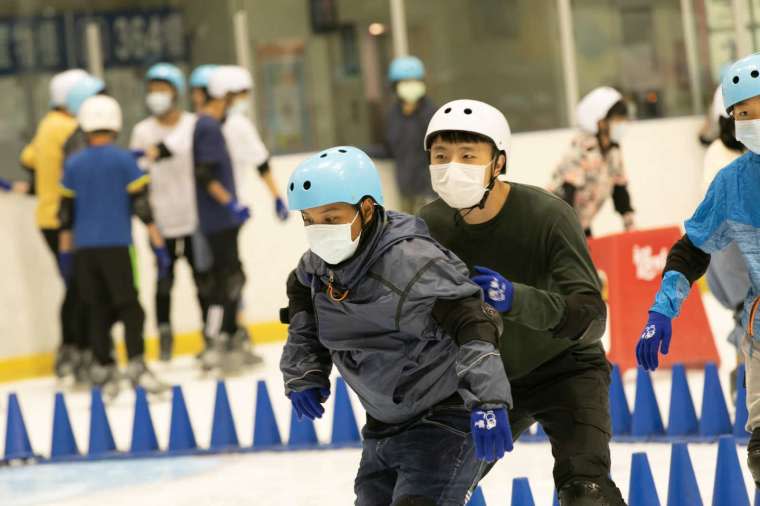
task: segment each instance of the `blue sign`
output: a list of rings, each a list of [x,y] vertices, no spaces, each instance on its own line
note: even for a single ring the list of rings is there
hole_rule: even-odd
[[[100,29],[101,47],[104,67],[140,65],[150,64],[159,61],[183,62],[188,60],[188,45],[184,30],[182,12],[171,9],[109,12],[95,15],[65,14],[51,16],[0,18],[0,74],[42,71],[57,71],[74,67],[87,67],[86,25],[91,22],[97,23]]]

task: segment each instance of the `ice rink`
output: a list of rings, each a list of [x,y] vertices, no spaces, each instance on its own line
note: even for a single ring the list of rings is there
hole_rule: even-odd
[[[293,452],[274,452],[39,465],[0,468],[0,505],[59,505],[63,506],[140,505],[348,505],[353,503],[353,479],[360,455],[359,449]],[[513,477],[528,477],[537,505],[551,505],[553,491],[551,454],[549,444],[524,442],[496,466],[481,484],[488,504],[508,505]],[[266,367],[226,381],[241,447],[252,445],[256,380],[266,379],[282,437],[287,438],[290,412],[277,367],[281,344],[270,344],[258,348],[266,358]],[[50,452],[53,407],[54,379],[41,379],[0,385],[0,434],[5,434],[5,412],[9,391],[18,394],[34,451],[44,455]],[[208,446],[211,430],[215,385],[213,378],[202,377],[189,357],[182,357],[170,365],[156,367],[171,382],[182,385],[198,444],[202,447]],[[613,443],[612,448],[612,475],[627,498],[632,453],[643,451],[648,454],[661,503],[666,502],[670,459],[670,445],[657,443],[629,444]],[[717,444],[693,444],[689,447],[704,504],[711,504],[717,452]],[[107,409],[118,449],[126,450],[130,443],[134,396],[131,391],[124,391]],[[722,359],[721,376],[725,393],[728,399],[728,375],[734,363],[733,350],[722,341],[732,320],[708,294],[705,303],[714,331],[719,338]],[[89,425],[89,392],[67,392],[66,401],[80,451],[86,450]],[[167,445],[171,403],[169,397],[163,400],[151,399],[151,410],[160,446]],[[664,371],[653,376],[663,420],[667,423],[670,388],[670,372]],[[689,372],[689,381],[698,414],[701,406],[703,375],[699,372]],[[315,424],[320,441],[327,443],[330,437],[332,398],[327,405],[327,415]],[[635,386],[635,370],[624,376],[629,404],[633,402]],[[750,492],[751,481],[748,469],[744,469],[745,484]],[[363,416],[354,397],[354,408],[361,423]],[[744,448],[738,447],[740,462],[744,462]]]

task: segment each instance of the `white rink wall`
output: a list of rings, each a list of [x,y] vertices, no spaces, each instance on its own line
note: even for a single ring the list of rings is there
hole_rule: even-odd
[[[53,351],[59,343],[58,306],[64,290],[54,263],[34,222],[34,199],[16,196],[0,196],[0,359]],[[638,227],[649,228],[680,223],[692,213],[701,196],[702,161],[704,152],[697,139],[701,116],[634,122],[626,137],[623,150]],[[241,240],[241,252],[248,280],[245,292],[245,315],[251,323],[276,321],[280,307],[286,304],[284,285],[286,277],[306,248],[300,217],[294,214],[285,225],[276,220],[272,199],[254,171],[242,187],[242,199],[253,206],[253,220],[245,226]],[[572,129],[514,134],[508,179],[544,187],[573,135]],[[183,264],[178,268],[172,309],[175,332],[193,331],[201,327],[190,270]],[[148,315],[147,334],[155,334],[153,303],[155,270],[143,227],[135,221],[134,234],[138,249],[141,278],[141,299]],[[274,157],[271,163],[276,179],[283,188],[291,172],[308,153]],[[598,235],[621,231],[621,222],[609,201],[594,223],[594,232]],[[388,208],[394,208],[398,198],[393,179],[393,164],[379,162]]]

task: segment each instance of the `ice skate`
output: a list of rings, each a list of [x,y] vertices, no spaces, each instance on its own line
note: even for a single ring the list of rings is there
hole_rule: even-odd
[[[116,365],[102,365],[94,363],[90,366],[89,373],[89,377],[94,387],[100,388],[104,402],[111,402],[117,397],[120,391],[120,375]]]
[[[159,395],[168,391],[171,389],[171,385],[160,380],[147,366],[142,357],[136,357],[129,361],[126,372],[126,376],[133,388],[141,387],[149,394]]]

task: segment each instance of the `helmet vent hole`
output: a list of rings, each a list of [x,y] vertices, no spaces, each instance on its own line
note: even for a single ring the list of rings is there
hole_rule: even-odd
[[[324,153],[320,155],[320,158],[325,158],[327,155],[327,153]]]
[[[295,187],[294,183],[291,183],[290,186],[290,190],[291,192],[294,191],[294,185]]]
[[[338,151],[341,153],[346,153],[348,152],[344,149],[339,149]]]
[[[464,113],[468,115],[469,115],[473,112],[472,111],[470,108],[466,108],[465,110],[464,108]]]
[[[445,109],[444,112],[445,114],[449,114],[451,112],[451,108],[449,107]]]
[[[312,186],[310,181],[307,181],[303,183],[303,186],[304,190],[309,190],[311,187]]]
[[[738,76],[734,76],[732,80],[732,81],[734,84],[738,84],[740,79],[739,78]]]
[[[751,75],[752,78],[758,78],[760,76],[760,72],[757,71],[759,70],[753,70],[750,75]]]

